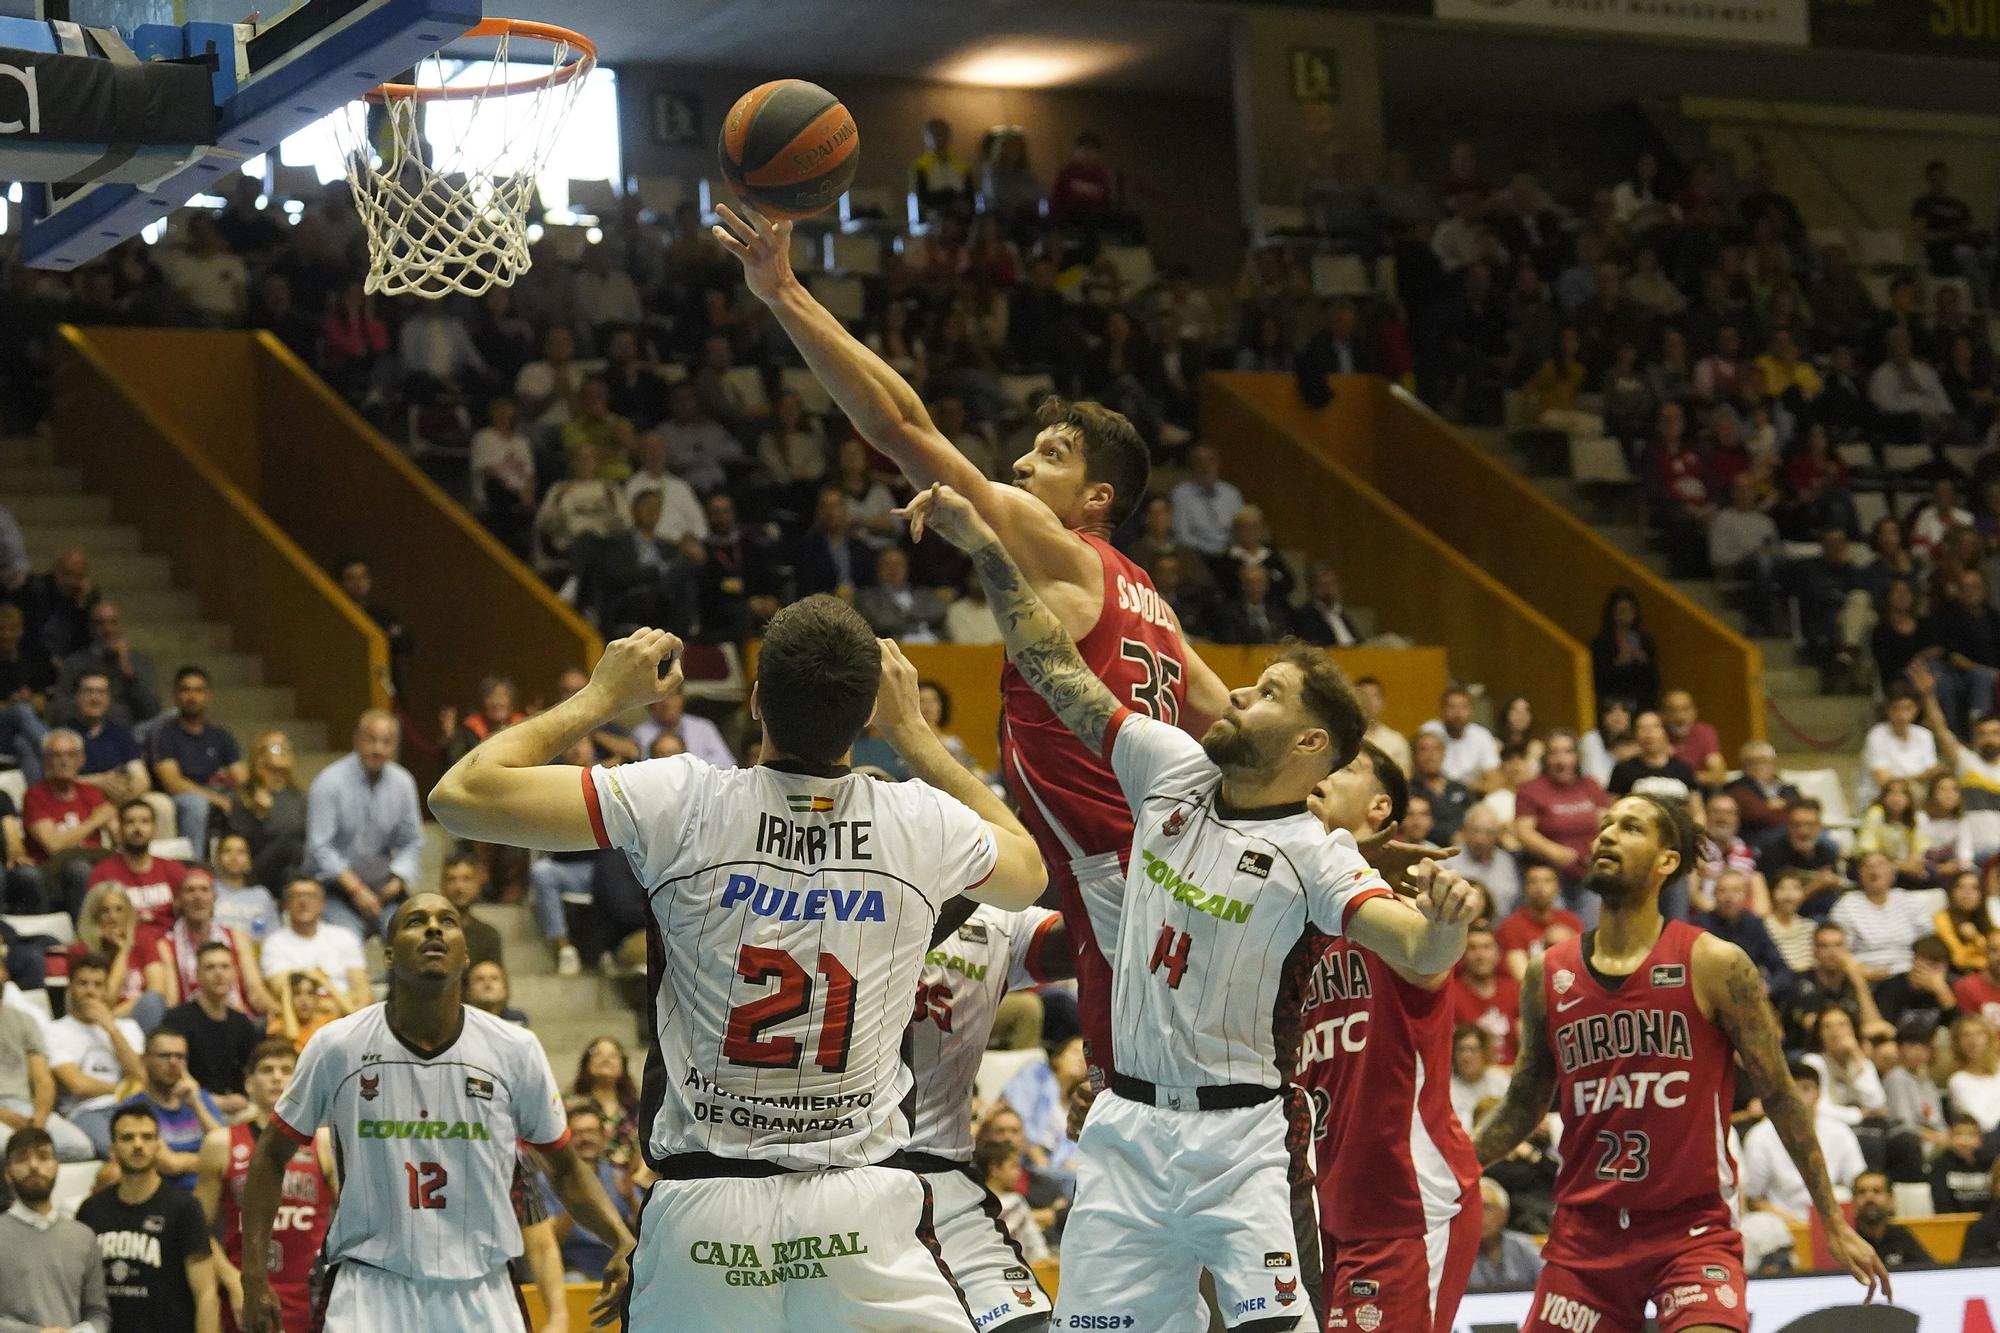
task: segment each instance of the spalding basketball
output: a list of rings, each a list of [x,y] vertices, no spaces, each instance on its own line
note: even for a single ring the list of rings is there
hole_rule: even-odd
[[[798,220],[825,211],[848,189],[858,164],[858,133],[853,118],[836,97],[814,84],[794,78],[765,83],[743,94],[727,114],[720,136],[721,167],[729,185],[767,217]]]

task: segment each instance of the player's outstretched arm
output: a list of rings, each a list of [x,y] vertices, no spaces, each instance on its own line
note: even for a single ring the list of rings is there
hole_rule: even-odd
[[[1811,1115],[1791,1078],[1778,1020],[1769,1003],[1762,975],[1741,948],[1706,933],[1697,942],[1691,959],[1698,1003],[1728,1036],[1753,1089],[1805,1185],[1824,1225],[1830,1253],[1866,1290],[1872,1302],[1878,1283],[1886,1300],[1890,1294],[1890,1277],[1878,1253],[1846,1221],[1833,1188]]]
[[[613,1253],[604,1270],[599,1296],[591,1308],[592,1328],[606,1327],[620,1319],[624,1294],[630,1282],[631,1253],[637,1243],[607,1197],[594,1169],[586,1166],[568,1142],[541,1151],[555,1193],[573,1219],[611,1247]]]
[[[875,715],[875,723],[917,778],[953,797],[984,821],[997,846],[995,871],[977,889],[966,892],[969,898],[1015,911],[1032,904],[1046,888],[1047,871],[1039,850],[1016,816],[968,769],[948,753],[921,714],[917,671],[893,640],[881,638],[882,674]]]
[[[281,1327],[281,1306],[269,1283],[268,1262],[273,1224],[280,1201],[285,1168],[298,1146],[273,1120],[259,1137],[247,1169],[241,1202],[243,1315],[244,1333],[276,1333]]]
[[[579,740],[622,714],[674,693],[681,687],[681,639],[660,630],[643,629],[608,644],[587,685],[569,699],[489,737],[446,772],[431,792],[428,805],[442,826],[461,838],[548,851],[588,851],[598,845],[577,767],[550,762]]]
[[[1009,660],[1061,719],[1092,751],[1101,751],[1111,719],[1120,705],[1107,686],[1091,672],[1055,612],[1042,600],[994,531],[964,496],[948,486],[934,486],[918,495],[903,512],[910,520],[912,537],[919,540],[927,529],[935,531],[971,558],[1003,636]]]
[[[740,213],[723,205],[713,235],[741,262],[749,290],[772,310],[813,373],[860,435],[890,458],[915,488],[947,484],[966,495],[1014,548],[1034,576],[1081,579],[1085,569],[1096,569],[1096,558],[1066,530],[1047,505],[1015,488],[992,482],[936,428],[916,390],[817,301],[791,270],[789,252],[792,223],[770,221],[749,208]]]
[[[1547,1033],[1542,984],[1543,964],[1540,958],[1530,961],[1521,982],[1520,1033],[1516,1066],[1503,1101],[1477,1127],[1474,1138],[1476,1152],[1482,1168],[1505,1159],[1541,1124],[1550,1110],[1556,1087],[1556,1071]]]
[[[1390,896],[1373,897],[1355,908],[1344,932],[1353,942],[1369,950],[1417,985],[1430,985],[1453,968],[1464,953],[1468,928],[1480,911],[1481,897],[1471,883],[1457,874],[1440,868],[1435,861],[1424,861],[1410,871],[1418,891],[1412,903]]]

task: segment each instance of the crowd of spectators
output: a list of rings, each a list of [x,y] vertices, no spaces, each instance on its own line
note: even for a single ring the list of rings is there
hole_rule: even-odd
[[[1094,397],[1130,414],[1164,471],[1122,542],[1195,636],[1235,643],[1364,641],[1333,567],[1297,568],[1194,427],[1198,373],[1209,366],[1408,375],[1432,401],[1477,420],[1510,388],[1557,413],[1591,392],[1644,475],[1675,559],[1731,577],[1760,629],[1796,599],[1806,638],[1836,667],[1872,659],[1891,692],[1864,754],[1859,827],[1831,829],[1758,744],[1728,761],[1687,691],[1666,689],[1635,596],[1614,589],[1592,649],[1601,715],[1588,735],[1538,726],[1526,698],[1506,699],[1482,726],[1473,693],[1454,687],[1413,737],[1385,726],[1381,682],[1358,681],[1375,740],[1412,774],[1404,836],[1445,845],[1491,900],[1454,983],[1453,1104],[1469,1122],[1507,1083],[1527,962],[1595,918],[1581,880],[1600,811],[1628,790],[1687,797],[1705,828],[1703,861],[1665,906],[1744,947],[1763,971],[1863,1232],[1907,1262],[1922,1251],[1881,1212],[1893,1186],[1926,1185],[1939,1212],[1993,1211],[1971,1234],[1966,1257],[2000,1259],[2000,870],[2000,720],[1990,717],[2000,644],[1985,571],[2000,495],[1973,473],[1974,516],[1939,451],[1928,507],[1860,538],[1842,443],[1969,444],[1988,430],[1984,327],[1946,284],[1896,283],[1879,311],[1839,246],[1810,250],[1790,203],[1764,183],[1735,197],[1703,166],[1670,198],[1645,160],[1617,189],[1560,201],[1527,172],[1494,189],[1464,146],[1435,192],[1393,154],[1387,184],[1363,192],[1329,159],[1310,194],[1320,230],[1368,258],[1395,257],[1397,296],[1363,306],[1315,299],[1295,246],[1256,247],[1245,260],[1237,334],[1184,270],[1132,288],[1114,253],[1141,235],[1090,135],[1044,195],[1017,134],[991,135],[975,171],[935,122],[910,177],[930,220],[865,276],[857,332],[922,394],[941,431],[998,477],[1033,438],[1035,391]],[[529,277],[476,302],[377,302],[359,289],[355,224],[337,192],[285,226],[247,181],[218,215],[190,210],[165,249],[133,242],[69,278],[10,271],[29,370],[53,318],[266,327],[450,481],[493,532],[609,633],[638,620],[686,626],[694,640],[744,639],[790,596],[831,590],[902,641],[996,642],[998,633],[962,560],[902,532],[900,482],[796,376],[792,349],[689,207],[660,227],[626,216],[574,259],[545,244]],[[244,1064],[268,1038],[292,1045],[375,995],[364,941],[420,879],[418,789],[396,757],[410,719],[366,713],[345,755],[304,786],[281,731],[239,741],[210,717],[215,685],[197,664],[164,679],[96,588],[81,548],[32,571],[0,512],[0,753],[22,772],[28,795],[4,816],[8,912],[66,912],[76,923],[63,1015],[0,1006],[0,1138],[23,1136],[6,1178],[32,1212],[41,1160],[119,1159],[127,1105],[145,1106],[165,1182],[178,1184],[200,1131],[246,1113]],[[526,898],[560,976],[642,960],[645,896],[621,856],[581,852],[513,862],[497,848],[465,847],[448,859],[438,884],[468,915],[471,1002],[518,1022],[498,935],[477,918],[480,897]],[[1081,1070],[1072,1016],[1056,991],[1008,1044],[1048,1049],[979,1112],[975,1163],[1029,1249],[1058,1242],[1073,1169],[1062,1107]],[[575,1142],[628,1215],[645,1185],[627,1051],[607,1036],[584,1052],[571,1090]],[[1548,1220],[1557,1146],[1545,1132],[1488,1174],[1481,1280],[1520,1282]],[[618,763],[688,751],[720,764],[747,757],[741,718],[709,719],[678,698],[577,742],[566,763]],[[1752,1101],[1736,1115],[1752,1217],[1797,1217],[1799,1184]],[[1932,274],[1965,276],[1983,306],[1985,259],[1936,176],[1917,209]],[[542,702],[494,677],[439,725],[446,754],[510,724]],[[606,1250],[542,1198],[566,1270],[601,1272]],[[410,640],[356,560],[338,578],[402,653]],[[36,991],[50,958],[7,931],[5,997]],[[926,714],[971,768],[942,687],[927,686]],[[1903,402],[1909,381],[1943,385],[1943,409]],[[1790,1248],[1751,1224],[1765,1267],[1783,1266]],[[894,755],[865,741],[855,758],[895,778]]]

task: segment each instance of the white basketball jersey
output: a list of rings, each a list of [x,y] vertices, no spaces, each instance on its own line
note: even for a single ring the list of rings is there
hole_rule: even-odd
[[[921,782],[885,783],[841,770],[770,764],[724,771],[685,755],[585,772],[585,791],[602,845],[623,849],[651,901],[655,1035],[641,1120],[651,1160],[695,1152],[768,1161],[797,1170],[873,1163],[908,1145],[909,1123],[899,1106],[912,1084],[900,1047],[939,904],[990,876],[998,853],[987,826],[967,807]]]
[[[920,977],[910,1033],[909,1061],[916,1077],[911,1149],[968,1162],[973,1148],[970,1118],[970,1093],[1003,997],[1009,991],[1047,980],[1034,970],[1044,933],[1061,919],[1058,913],[1034,907],[1016,913],[982,904],[951,936],[929,951]]]
[[[309,1039],[292,1082],[273,1112],[276,1125],[303,1146],[322,1125],[332,1131],[341,1192],[324,1248],[328,1263],[359,1262],[412,1278],[473,1279],[490,1275],[522,1251],[522,1239],[509,1193],[518,1145],[552,1149],[568,1140],[568,1127],[560,1091],[540,1043],[529,1031],[467,1005],[462,1030],[452,1045],[428,1058],[405,1045],[389,1028],[385,1003],[376,1003],[326,1026]]]
[[[1303,804],[1248,811],[1227,809],[1220,795],[1220,772],[1192,736],[1121,708],[1105,741],[1115,773],[1135,815],[1134,839],[1125,875],[1115,967],[1113,1018],[1117,1072],[1171,1089],[1234,1084],[1280,1087],[1276,1029],[1281,980],[1309,925],[1329,935],[1341,935],[1355,906],[1391,892],[1345,831],[1329,834]]]

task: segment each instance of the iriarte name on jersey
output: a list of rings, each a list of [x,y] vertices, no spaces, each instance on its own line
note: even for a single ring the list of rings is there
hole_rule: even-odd
[[[1303,804],[1258,810],[1231,810],[1220,796],[1220,772],[1195,739],[1176,729],[1121,708],[1106,737],[1107,752],[1136,819],[1132,850],[1124,875],[1113,1007],[1118,1072],[1172,1089],[1227,1084],[1281,1085],[1278,1025],[1297,1021],[1279,1012],[1280,987],[1288,964],[1312,927],[1339,936],[1359,903],[1390,892],[1345,831],[1329,834]]]
[[[911,1028],[910,1066],[916,1071],[912,1149],[960,1161],[971,1161],[970,1093],[1003,997],[1010,991],[1046,980],[1035,971],[1043,935],[1062,919],[1057,913],[1035,907],[1013,913],[984,904],[948,938],[929,950],[919,982]]]
[[[509,1193],[518,1146],[555,1147],[568,1139],[562,1096],[538,1039],[525,1029],[468,1006],[460,1034],[450,1046],[428,1057],[404,1045],[388,1025],[386,1006],[378,1002],[324,1027],[308,1042],[292,1082],[274,1112],[274,1124],[304,1146],[321,1125],[333,1134],[343,1185],[325,1248],[330,1264],[350,1259],[411,1278],[472,1279],[488,1276],[521,1252],[522,1241]]]
[[[653,974],[656,1044],[642,1116],[651,1160],[695,1152],[770,1161],[797,1169],[867,1164],[907,1145],[911,1127],[899,1107],[912,1083],[900,1047],[939,904],[990,876],[998,854],[987,827],[970,809],[920,782],[882,783],[841,770],[783,763],[723,771],[684,755],[584,773],[584,790],[601,846],[623,849],[650,896],[659,966]]]

